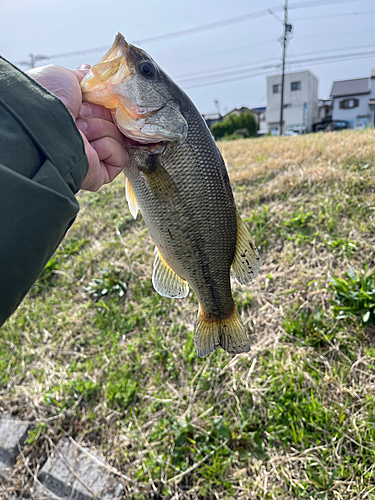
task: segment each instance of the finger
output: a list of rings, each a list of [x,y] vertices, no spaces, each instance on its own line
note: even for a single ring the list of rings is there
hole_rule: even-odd
[[[90,142],[97,140],[101,138],[112,138],[123,146],[127,145],[125,137],[113,123],[100,118],[91,118],[87,120],[77,119],[76,124],[80,131],[84,133],[87,138]]]
[[[110,122],[113,122],[112,117],[110,110],[102,106],[96,104],[88,103],[82,103],[80,113],[80,117],[83,118],[101,118]]]
[[[85,76],[87,74],[91,67],[89,64],[81,64],[76,70],[72,70],[79,83],[80,83]]]
[[[86,73],[91,69],[91,65],[87,63],[83,63],[76,69],[80,71],[85,71]]]
[[[91,141],[90,144],[97,154],[100,161],[104,162],[108,171],[108,178],[107,182],[111,182],[125,167],[127,163],[128,159],[128,155],[125,149],[115,140],[109,137],[105,137],[94,141]]]

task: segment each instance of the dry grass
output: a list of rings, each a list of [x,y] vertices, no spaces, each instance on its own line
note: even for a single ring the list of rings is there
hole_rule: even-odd
[[[233,282],[234,295],[252,340],[252,352],[232,357],[220,350],[200,361],[193,350],[192,330],[198,304],[192,295],[178,302],[157,296],[150,283],[153,254],[153,244],[142,220],[133,221],[125,206],[122,179],[97,194],[81,194],[81,214],[52,262],[52,274],[41,278],[16,314],[3,326],[0,344],[0,410],[34,420],[35,425],[16,470],[18,492],[32,489],[35,474],[43,464],[52,444],[67,433],[84,446],[98,448],[119,471],[131,479],[125,482],[126,498],[294,499],[298,498],[375,499],[375,366],[374,329],[364,328],[356,318],[338,319],[332,312],[333,292],[329,284],[332,276],[344,276],[350,264],[358,273],[367,265],[374,268],[374,186],[375,131],[362,131],[237,141],[218,144],[228,165],[238,207],[262,252],[263,264],[258,278],[248,289]],[[121,282],[126,284],[126,293],[119,297]]]

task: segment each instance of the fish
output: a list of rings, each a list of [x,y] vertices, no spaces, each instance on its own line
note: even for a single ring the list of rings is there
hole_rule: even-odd
[[[194,328],[194,344],[197,355],[202,358],[220,347],[232,354],[250,351],[250,341],[232,296],[230,276],[231,268],[240,284],[246,285],[257,276],[261,263],[259,252],[236,208],[233,194],[224,160],[204,119],[189,97],[160,67],[145,51],[127,42],[121,33],[117,33],[111,48],[86,75],[81,84],[83,101],[101,105],[111,110],[114,122],[125,137],[129,159],[124,170],[125,176],[126,196],[131,214],[136,218],[139,210],[156,246],[153,266],[152,281],[155,290],[162,296],[173,298],[187,297],[190,287],[198,299],[199,308]]]

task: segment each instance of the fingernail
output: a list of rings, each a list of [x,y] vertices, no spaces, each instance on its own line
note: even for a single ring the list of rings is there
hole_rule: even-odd
[[[84,70],[92,68],[90,67],[92,66],[86,63],[84,63],[80,65],[77,69],[78,70]]]
[[[91,116],[92,112],[92,108],[90,105],[90,104],[83,103],[81,107],[80,114],[81,117],[84,118],[88,118]]]
[[[85,120],[81,120],[80,119],[76,120],[76,125],[79,130],[84,133],[86,132],[87,128],[87,122]]]

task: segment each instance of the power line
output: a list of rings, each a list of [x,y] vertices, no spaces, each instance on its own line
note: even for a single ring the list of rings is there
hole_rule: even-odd
[[[374,34],[375,30],[373,29],[369,31],[360,31],[354,32],[350,31],[348,34],[348,32],[334,33],[330,32],[329,35],[330,37],[343,36],[347,36],[345,37],[356,35],[360,35],[367,34],[369,33]],[[299,36],[298,38],[306,39],[310,38],[314,38],[314,39],[318,38],[327,37],[327,33],[320,33],[322,34],[307,35]]]
[[[134,40],[132,43],[136,45],[144,45],[148,43],[153,43],[194,34],[224,27],[230,25],[236,24],[261,17],[270,15],[267,9],[263,9],[263,10],[248,14],[213,23],[211,23],[187,29],[138,40]],[[109,47],[98,47],[93,49],[82,50],[42,56],[45,59],[53,59],[64,58],[79,55],[83,55],[91,53],[107,51]],[[15,64],[24,65],[28,65],[28,63],[24,61],[20,61]],[[278,11],[282,10],[282,7],[277,7],[272,10],[274,11]]]
[[[293,18],[293,22],[308,20],[308,21],[313,20],[317,20],[332,18],[344,17],[357,16],[370,14],[375,13],[375,10],[368,10],[370,11],[351,12],[347,13],[343,13],[317,16],[313,16],[297,18]]]
[[[134,44],[144,44],[157,42],[184,36],[198,33],[215,29],[225,27],[229,25],[236,24],[261,17],[269,15],[268,9],[263,9],[263,10],[249,14],[235,17],[226,20],[208,24],[199,26],[192,28],[178,31],[166,34],[148,38],[134,41]],[[277,7],[272,10],[275,11],[281,11],[283,7]]]
[[[224,75],[234,73],[227,70],[235,70],[235,73],[237,73],[239,69],[243,69],[245,71],[251,71],[265,68],[264,64],[254,67],[254,64],[259,63],[263,63],[265,59],[261,59],[250,63],[243,63],[239,66],[238,64],[209,70],[205,70],[206,76],[202,75],[202,70],[195,73],[185,73],[187,74],[173,76],[174,79],[179,79],[187,82],[190,80],[194,80],[198,77],[209,79],[216,76]],[[273,60],[268,63],[272,64]],[[279,58],[276,59],[279,61]],[[214,74],[218,73],[218,75]]]
[[[241,76],[235,77],[223,80],[211,81],[212,82],[192,84],[182,87],[185,89],[190,89],[197,88],[225,83],[246,79],[248,79],[259,76],[270,75],[274,73],[273,71],[265,70],[251,75]],[[273,66],[276,68],[281,68],[281,63],[278,63],[280,64]]]
[[[331,52],[341,52],[347,50],[357,50],[361,49],[374,48],[375,50],[375,45],[373,44],[370,44],[366,45],[349,47],[345,47],[330,49],[325,50],[321,51],[314,51],[296,54],[292,55],[292,57],[298,57],[311,55],[318,54],[325,54]],[[350,52],[347,53],[350,54]]]
[[[310,58],[298,60],[290,61],[290,64],[304,64],[308,63],[312,65],[329,63],[333,60],[337,60],[346,61],[358,58],[367,58],[375,55],[375,50],[373,51],[363,52],[328,56],[315,58]],[[184,87],[186,89],[195,88],[229,82],[269,74],[273,74],[269,70],[273,68],[278,69],[282,67],[281,63],[268,66],[268,72],[266,67],[261,71],[259,73],[243,75],[243,71],[238,71],[237,76],[233,75],[233,77],[214,80],[207,82],[201,82],[198,78],[196,82],[192,82]],[[180,86],[181,82],[179,82]]]
[[[241,75],[261,70],[276,69],[282,67],[278,58],[277,60],[271,61],[266,65],[254,66],[252,64],[244,65],[243,64],[234,66],[231,67],[232,71],[224,71],[221,69],[212,70],[207,74],[195,73],[188,77],[174,76],[173,78],[179,81],[179,85],[186,85],[204,82],[206,80],[211,81],[216,78],[220,79],[237,75]],[[335,49],[329,49],[325,51],[316,51],[296,54],[291,57],[295,58],[299,58],[310,55],[319,54],[325,54],[331,52],[347,50],[353,50],[365,48],[375,48],[374,44],[361,46],[349,48],[348,47]],[[354,53],[350,52],[342,55],[338,54],[333,54],[326,57],[304,59],[300,59],[301,63],[311,62],[325,60],[329,60],[344,57],[349,57],[353,55],[371,54],[374,52],[370,51],[369,53],[367,52]]]
[[[197,81],[202,81],[206,80],[210,81],[216,77],[220,78],[246,73],[250,73],[254,71],[269,69],[276,68],[280,67],[280,62],[275,61],[270,63],[266,65],[256,66],[243,69],[243,65],[241,66],[236,66],[237,69],[234,71],[223,72],[216,74],[202,75],[200,78],[198,77],[199,73],[197,73],[195,77],[187,78],[182,79],[184,80],[178,80],[178,78],[174,77],[175,80],[181,81],[185,84],[193,83]]]
[[[337,60],[342,59],[340,60],[347,61],[352,59],[361,58],[366,58],[370,57],[375,56],[375,49],[374,51],[362,52],[363,53],[344,54],[331,56],[327,56],[322,58],[312,58],[298,61],[298,60],[292,61],[294,60],[289,59],[289,64],[304,64],[308,63],[312,65],[323,63],[327,63],[333,60]]]
[[[270,15],[268,9],[263,9],[263,10],[213,23],[206,24],[187,29],[138,40],[136,40],[132,43],[141,45],[158,42],[216,29],[254,19]],[[99,52],[104,52],[108,50],[108,46],[60,53],[49,55],[41,55],[37,57],[45,59],[54,59],[65,58],[80,55],[84,55]],[[317,0],[313,2],[304,3],[302,2],[290,5],[289,9],[296,9],[318,7],[327,5],[331,5],[355,2],[360,0]],[[278,6],[271,9],[273,13],[283,11],[283,6]],[[19,61],[15,64],[22,65],[26,65],[30,66],[30,63],[25,61]],[[31,58],[36,56],[30,54]]]
[[[303,2],[295,3],[287,7],[291,10],[303,8],[319,7],[322,6],[339,4],[356,2],[357,1],[362,1],[360,0],[317,0],[313,2]]]

